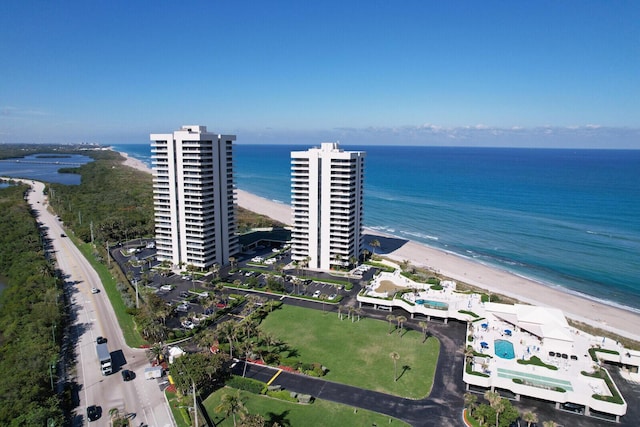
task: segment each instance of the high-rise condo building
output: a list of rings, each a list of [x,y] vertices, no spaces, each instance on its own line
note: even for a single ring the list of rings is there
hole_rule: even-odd
[[[345,151],[339,148],[339,143],[322,143],[320,148],[313,148],[306,151],[295,151],[291,153],[291,194],[293,229],[292,234],[292,260],[304,263],[308,262],[308,267],[326,270],[340,266],[347,266],[353,257],[359,258],[363,247],[363,218],[364,214],[363,201],[364,168],[365,152]]]
[[[215,264],[222,266],[229,262],[229,257],[238,252],[238,239],[236,234],[235,199],[232,150],[236,135],[223,135],[207,132],[206,126],[183,126],[180,130],[167,134],[150,134],[153,165],[153,186],[157,258],[161,261],[170,261],[173,265],[181,268],[190,265],[206,270]]]

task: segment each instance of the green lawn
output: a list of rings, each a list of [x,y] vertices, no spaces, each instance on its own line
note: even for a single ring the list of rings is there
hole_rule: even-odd
[[[241,391],[241,398],[250,414],[260,414],[268,421],[276,421],[282,426],[338,426],[369,427],[373,425],[384,426],[408,426],[408,424],[394,418],[373,412],[319,399],[315,400],[312,404],[298,404],[287,402],[261,395],[257,395]],[[233,427],[232,417],[225,419],[224,414],[217,414],[214,409],[219,403],[222,395],[228,393],[236,393],[236,389],[224,388],[210,395],[204,402],[206,410],[215,425],[221,427]]]
[[[298,358],[304,362],[311,363],[318,362],[330,369],[324,379],[399,396],[416,399],[425,397],[431,392],[440,346],[439,341],[434,337],[430,337],[423,343],[421,331],[409,331],[400,336],[395,332],[389,335],[389,322],[365,318],[355,322],[345,319],[341,321],[337,314],[285,305],[280,309],[273,312],[261,323],[261,329],[276,336],[298,351]],[[389,353],[396,351],[400,356],[397,365],[398,380],[394,382],[394,365]]]
[[[136,330],[133,316],[127,313],[126,309],[119,292],[116,287],[116,282],[105,265],[99,262],[94,258],[92,245],[89,243],[83,243],[79,244],[74,238],[74,242],[98,274],[113,308],[123,333],[126,342],[130,347],[135,348],[139,347],[147,343]]]

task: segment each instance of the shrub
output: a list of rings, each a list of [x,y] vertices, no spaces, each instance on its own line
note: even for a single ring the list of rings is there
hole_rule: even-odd
[[[479,315],[471,311],[465,310],[459,310],[459,313],[463,314],[467,314],[477,319],[478,317],[479,319]]]
[[[430,287],[432,291],[433,290],[438,291],[443,289],[443,287],[439,284],[435,284]]]
[[[545,364],[540,358],[536,356],[532,356],[530,359],[526,360],[519,359],[518,358],[517,363],[524,365],[534,365],[543,367],[547,368],[551,370],[555,370],[559,369],[556,366],[552,365]]]
[[[246,391],[252,393],[257,394],[261,394],[265,386],[265,383],[254,379],[242,377],[242,376],[233,375],[230,379],[227,380],[225,384],[230,387]]]
[[[180,407],[179,410],[180,413],[183,418],[184,422],[185,420],[186,425],[190,425],[192,424],[190,415],[185,407]]]

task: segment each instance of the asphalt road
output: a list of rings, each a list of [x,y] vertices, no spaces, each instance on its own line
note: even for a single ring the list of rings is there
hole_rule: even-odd
[[[109,426],[109,411],[115,408],[132,419],[132,425],[142,425],[158,427],[173,426],[174,422],[163,394],[160,389],[156,380],[144,380],[144,369],[149,366],[144,350],[130,348],[126,346],[114,312],[98,276],[95,271],[69,238],[61,236],[66,233],[58,219],[46,209],[46,199],[43,194],[44,184],[36,182],[31,186],[36,190],[29,193],[28,200],[47,233],[52,251],[65,278],[65,291],[70,301],[69,310],[73,324],[70,331],[70,338],[75,347],[76,364],[75,369],[70,369],[67,380],[76,382],[78,386],[78,398],[79,402],[73,422],[74,426],[90,425],[95,426]],[[114,365],[114,374],[107,376],[101,374],[96,352],[96,340],[98,336],[106,337]],[[99,419],[90,423],[86,416],[86,408],[90,405],[98,405],[102,413]],[[132,381],[124,382],[120,373],[123,368],[135,372],[135,377]],[[95,295],[90,291],[94,287],[100,290]]]

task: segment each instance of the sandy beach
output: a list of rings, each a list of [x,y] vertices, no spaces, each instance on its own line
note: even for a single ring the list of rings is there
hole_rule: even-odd
[[[567,317],[635,340],[640,341],[640,332],[637,327],[640,323],[640,314],[608,305],[592,300],[497,269],[483,265],[472,260],[411,241],[383,234],[367,228],[367,242],[377,238],[381,245],[375,252],[397,261],[407,260],[417,267],[427,267],[453,279],[468,283],[491,292],[502,294],[530,304],[557,308],[563,311]],[[255,212],[266,215],[285,224],[291,224],[291,213],[289,205],[274,202],[238,189],[237,194],[238,205]],[[130,157],[125,153],[120,153],[127,159],[125,164],[143,171],[152,172],[143,162]]]

